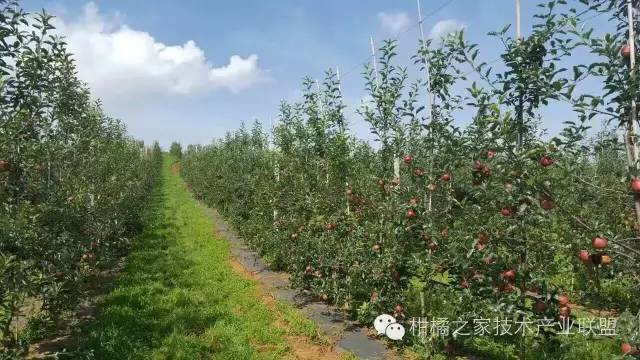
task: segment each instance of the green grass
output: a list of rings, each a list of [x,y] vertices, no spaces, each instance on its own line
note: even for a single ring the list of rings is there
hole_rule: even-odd
[[[84,330],[82,348],[92,353],[95,359],[282,359],[291,357],[292,350],[286,340],[286,335],[302,335],[321,342],[316,326],[289,306],[278,303],[271,309],[262,300],[254,282],[235,273],[228,264],[229,252],[228,244],[214,235],[212,223],[204,211],[191,196],[179,175],[171,171],[171,158],[166,156],[164,160],[161,185],[154,201],[154,211],[148,231],[139,239],[113,289],[106,297],[96,323]]]

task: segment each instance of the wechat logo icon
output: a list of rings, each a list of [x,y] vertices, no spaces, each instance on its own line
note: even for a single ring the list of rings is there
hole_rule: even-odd
[[[377,317],[374,321],[374,327],[378,333],[378,335],[385,334],[390,340],[400,340],[404,337],[405,333],[405,329],[402,324],[397,323],[395,318],[393,316],[386,314],[382,314]]]

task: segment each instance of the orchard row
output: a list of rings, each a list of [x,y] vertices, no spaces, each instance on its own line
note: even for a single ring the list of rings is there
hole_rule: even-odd
[[[152,150],[128,137],[122,124],[104,114],[99,105],[91,100],[89,90],[77,77],[75,67],[62,39],[52,35],[51,17],[46,14],[25,14],[14,1],[0,0],[0,204],[0,350],[2,359],[19,358],[30,344],[57,327],[70,311],[74,310],[83,293],[94,286],[101,271],[113,265],[113,261],[122,256],[129,246],[131,238],[143,225],[142,216],[159,172],[161,151],[157,143]]]
[[[487,340],[430,337],[431,345],[480,353],[492,358],[607,359],[636,351],[640,342],[633,319],[640,309],[638,224],[634,206],[639,194],[637,165],[630,156],[636,145],[619,140],[621,134],[633,136],[629,111],[631,99],[638,99],[639,83],[630,70],[630,49],[626,30],[627,8],[623,1],[602,1],[577,4],[559,0],[542,3],[532,33],[525,40],[508,37],[508,27],[491,34],[505,45],[503,65],[495,69],[477,60],[479,50],[458,32],[440,43],[422,42],[413,61],[422,78],[411,82],[406,68],[396,64],[396,43],[388,40],[378,52],[379,66],[365,66],[364,77],[371,100],[357,109],[368,123],[378,143],[373,147],[349,134],[337,76],[329,70],[319,93],[310,79],[305,79],[302,102],[281,105],[278,122],[272,134],[264,134],[259,124],[249,130],[244,128],[207,146],[189,146],[182,157],[182,172],[197,197],[220,209],[274,267],[289,271],[295,284],[317,298],[343,307],[366,325],[380,313],[393,313],[400,318],[548,318],[560,321],[606,312],[619,317],[618,337],[590,342],[561,339],[551,330],[539,337],[516,337]],[[558,102],[571,104],[576,113],[557,137],[544,138],[540,123],[545,106]],[[611,18],[611,32],[597,32],[584,25],[584,19],[602,15]],[[462,108],[474,110],[470,123],[461,129],[454,120]],[[587,132],[593,122],[616,123],[593,135]],[[603,88],[585,88],[584,83],[602,84]],[[579,52],[591,54],[580,58],[570,55]],[[577,59],[592,59],[592,63],[576,63]]]

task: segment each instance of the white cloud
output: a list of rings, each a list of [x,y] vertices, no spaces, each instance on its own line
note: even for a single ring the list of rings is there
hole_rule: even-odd
[[[258,66],[258,56],[254,54],[244,57],[237,55],[230,56],[228,64],[215,67],[208,61],[203,51],[194,41],[190,40],[181,45],[166,45],[158,41],[149,33],[133,29],[122,23],[122,16],[116,13],[106,18],[100,14],[96,5],[92,2],[85,5],[82,17],[73,21],[58,20],[56,24],[60,32],[66,36],[69,50],[74,55],[80,78],[88,83],[94,93],[101,97],[146,95],[150,93],[171,94],[185,94],[220,89],[225,89],[235,93],[260,83],[270,80],[269,73]]]
[[[389,33],[396,35],[405,30],[411,25],[411,19],[409,15],[405,12],[379,12],[378,15],[378,19],[382,28]]]
[[[453,19],[448,19],[446,20],[438,21],[432,28],[429,34],[429,37],[435,40],[439,40],[443,38],[452,33],[462,29],[464,25]]]

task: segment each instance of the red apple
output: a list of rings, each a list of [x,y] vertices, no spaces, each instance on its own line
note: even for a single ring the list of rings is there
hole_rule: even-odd
[[[541,208],[547,211],[551,210],[555,207],[555,203],[553,199],[545,197],[545,198],[540,199],[540,204]]]
[[[484,176],[488,177],[491,175],[491,171],[490,167],[485,164],[484,164],[479,160],[475,160],[473,164],[474,171],[475,170],[481,172]]]
[[[602,254],[601,264],[604,265],[609,265],[612,261],[612,259],[610,255],[606,254]]]
[[[442,181],[446,181],[447,182],[451,180],[451,174],[449,172],[445,172],[440,178]]]
[[[631,55],[631,47],[629,44],[625,44],[621,46],[620,52],[623,57],[627,59],[629,59]]]
[[[442,350],[447,354],[455,354],[456,350],[455,345],[451,343],[447,343],[444,349]]]
[[[511,209],[507,207],[503,207],[500,212],[502,216],[506,217],[510,217],[512,214],[512,213]]]
[[[478,243],[485,244],[489,241],[489,235],[485,232],[483,231],[478,234]]]
[[[511,281],[515,280],[516,276],[516,274],[515,270],[511,269],[508,269],[502,272],[502,278],[507,281]]]
[[[501,289],[501,292],[506,293],[512,292],[514,289],[514,288],[513,284],[509,282],[504,284]]]
[[[624,354],[629,354],[635,351],[632,345],[628,343],[623,343],[621,346],[621,352]]]
[[[465,289],[469,288],[469,282],[465,279],[461,279],[461,281],[459,283],[459,287],[463,289]]]
[[[560,295],[558,298],[558,302],[560,305],[561,306],[567,306],[569,304],[570,300],[568,296],[564,295]]]
[[[554,160],[549,156],[547,155],[543,155],[539,160],[539,164],[544,167],[547,167],[553,164],[554,164]]]
[[[580,260],[583,264],[586,264],[590,262],[590,255],[588,251],[586,250],[580,250],[578,256]]]
[[[416,217],[417,215],[415,211],[411,209],[410,209],[406,211],[406,216],[408,219],[412,219]]]
[[[487,159],[492,159],[496,156],[497,152],[493,149],[489,149],[486,154]]]
[[[570,316],[571,312],[571,308],[568,306],[561,306],[558,311],[558,315],[563,318]]]
[[[634,178],[631,182],[631,188],[634,193],[640,193],[640,178]]]
[[[394,308],[394,313],[400,314],[403,313],[404,310],[402,305],[398,304],[396,304]]]
[[[403,160],[406,165],[411,165],[413,161],[413,157],[410,155],[408,154],[404,156]]]
[[[541,313],[545,312],[547,308],[547,304],[543,302],[539,301],[535,303],[534,308],[537,312]]]
[[[592,241],[592,247],[595,249],[601,250],[607,247],[608,244],[608,240],[607,239],[603,237],[597,236]]]

